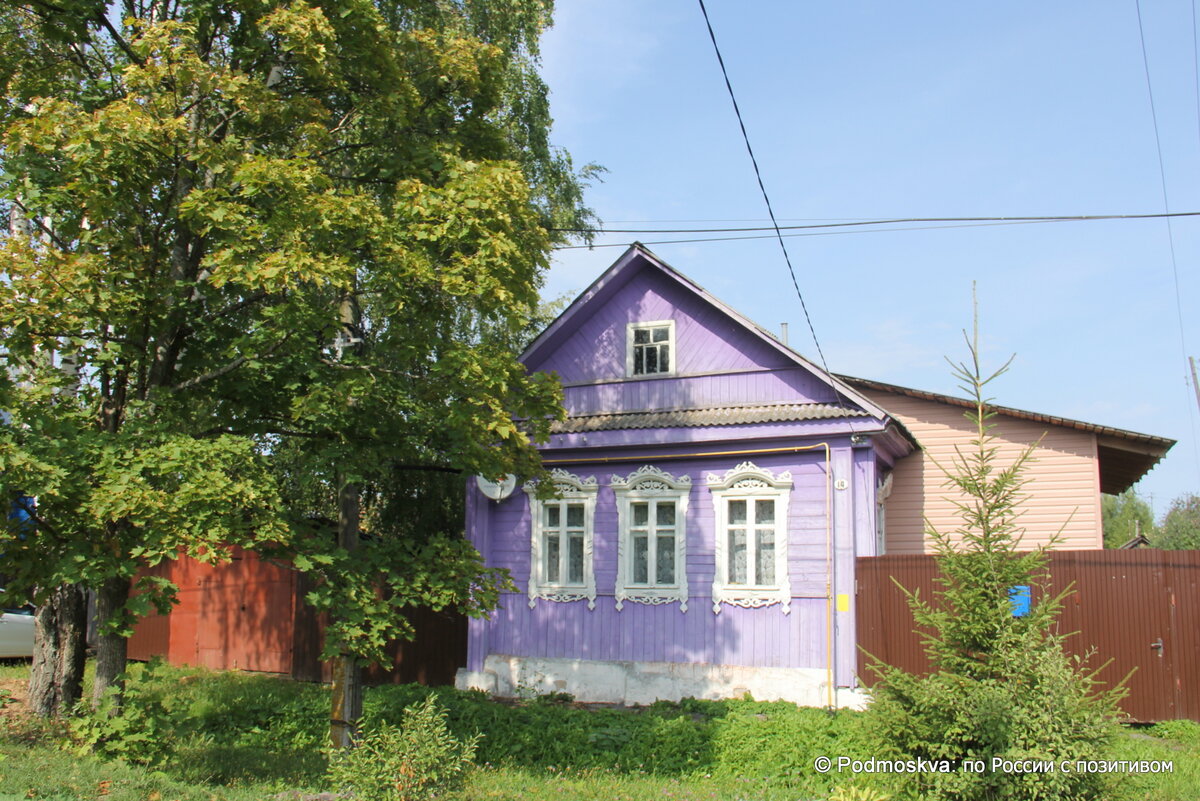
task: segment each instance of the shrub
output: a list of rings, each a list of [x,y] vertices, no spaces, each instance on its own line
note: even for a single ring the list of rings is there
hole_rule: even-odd
[[[400,728],[380,719],[366,720],[352,747],[332,754],[327,776],[338,791],[349,791],[357,801],[417,801],[456,792],[462,788],[466,771],[472,763],[480,734],[462,740],[456,737],[447,729],[445,713],[430,695],[422,702],[404,710]]]
[[[817,773],[813,769],[814,760],[819,756],[834,755],[860,759],[869,756],[861,731],[862,714],[844,710],[833,714],[823,710],[800,708],[786,702],[761,702],[729,701],[724,716],[713,721],[713,773],[718,776],[743,778],[761,781],[772,786],[787,787],[806,795],[828,792],[837,776]]]
[[[94,710],[86,701],[80,701],[67,723],[69,734],[81,754],[91,752],[137,764],[150,765],[160,764],[168,758],[170,744],[176,735],[172,711],[160,699],[146,692],[146,684],[132,680],[126,687],[123,703],[118,706],[115,700],[116,687],[112,688]],[[156,661],[147,666],[145,674],[150,675],[161,666]]]
[[[1159,722],[1150,728],[1150,733],[1157,737],[1175,740],[1185,744],[1200,745],[1200,722],[1184,719]]]

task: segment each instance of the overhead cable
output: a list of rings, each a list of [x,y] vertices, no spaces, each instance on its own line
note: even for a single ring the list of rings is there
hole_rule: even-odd
[[[778,242],[790,274],[795,291],[800,301],[801,307],[823,369],[828,375],[830,371],[797,280],[796,274],[768,195],[757,160],[754,154],[740,109],[703,0],[698,0],[705,22],[741,131],[742,136],[748,153]]]
[[[754,227],[633,229],[609,228],[553,228],[549,230],[560,232],[600,234],[685,233],[733,233],[763,231],[819,229],[912,223],[943,222],[1056,222],[1138,219],[1149,219],[1200,216],[1199,212],[1090,215],[1041,215],[942,217],[917,217],[870,219],[863,218],[850,221],[826,222],[797,225],[778,225]]]
[[[1025,225],[1031,225],[1077,221],[1068,219],[1045,219],[1043,220],[1031,220],[934,225],[895,227],[887,228],[822,231],[809,231],[797,233],[784,233],[780,235],[785,238],[822,236],[855,235],[875,233],[890,233],[904,231],[915,231]],[[776,238],[775,234],[715,237],[646,241],[641,244],[650,245],[738,241]],[[564,246],[557,246],[555,250],[603,248],[614,247],[627,247],[629,243],[622,241],[618,243]]]
[[[1155,139],[1163,203],[1166,220],[1167,234],[1171,261],[1181,354],[1184,362],[1188,364],[1188,358],[1174,235],[1169,212],[1169,200],[1162,144],[1150,72],[1140,0],[1135,0],[1140,44]],[[1193,453],[1198,474],[1200,474],[1200,446],[1197,442],[1197,433],[1195,419],[1189,398],[1188,402],[1189,416],[1192,432]],[[1187,386],[1187,368],[1184,372],[1184,385]]]

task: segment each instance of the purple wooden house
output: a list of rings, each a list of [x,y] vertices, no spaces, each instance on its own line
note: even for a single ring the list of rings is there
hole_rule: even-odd
[[[568,419],[558,424],[542,452],[558,493],[553,500],[539,500],[531,487],[494,502],[471,484],[467,507],[468,534],[490,565],[509,568],[521,592],[505,596],[489,619],[470,621],[467,667],[458,674],[457,685],[508,697],[526,690],[569,692],[582,701],[645,703],[660,699],[731,697],[750,692],[758,699],[785,699],[809,705],[845,705],[856,700],[855,557],[878,553],[877,502],[883,475],[915,446],[903,427],[859,393],[808,361],[636,244],[584,292],[528,349],[522,359],[531,371],[555,371],[563,382]]]

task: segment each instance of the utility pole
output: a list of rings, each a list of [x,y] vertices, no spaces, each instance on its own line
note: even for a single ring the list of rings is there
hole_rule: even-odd
[[[1196,362],[1194,358],[1189,356],[1189,361],[1193,385],[1197,401],[1198,408],[1200,406],[1200,378],[1198,378],[1197,371]]]
[[[334,748],[347,748],[351,746],[362,711],[362,666],[353,654],[340,653],[331,660],[332,704],[330,726],[330,738]],[[340,468],[335,472],[338,498],[338,545],[351,554],[358,549],[361,519],[360,486],[353,476]],[[353,289],[342,298],[339,309],[341,328],[333,347],[338,362],[347,354],[356,355],[362,350],[360,310]]]

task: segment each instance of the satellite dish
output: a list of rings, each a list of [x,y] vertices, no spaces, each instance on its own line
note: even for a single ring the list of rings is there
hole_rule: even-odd
[[[478,476],[476,480],[478,486],[481,492],[490,499],[496,501],[502,500],[510,496],[515,488],[517,480],[516,476],[509,474],[500,482],[492,481],[482,476]]]

